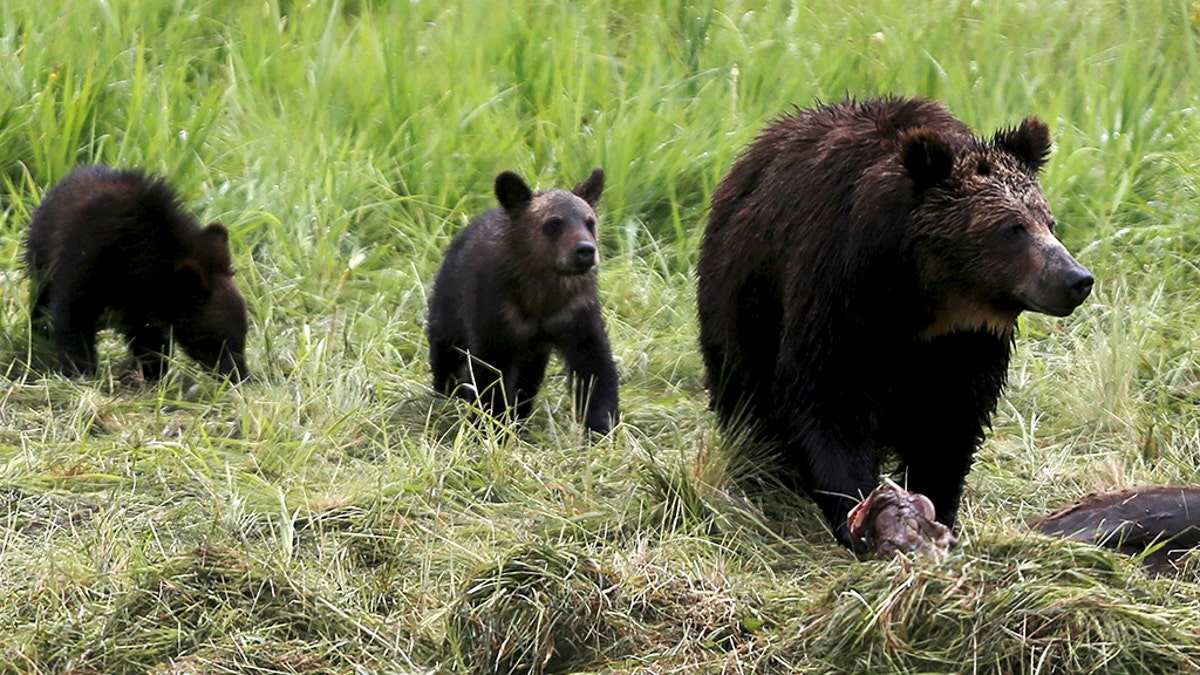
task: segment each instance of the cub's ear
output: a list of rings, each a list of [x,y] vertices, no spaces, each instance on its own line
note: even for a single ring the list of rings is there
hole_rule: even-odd
[[[1027,117],[1016,129],[1002,129],[995,134],[993,141],[995,146],[1013,155],[1036,173],[1047,161],[1051,145],[1050,131],[1047,125],[1035,117]]]
[[[575,187],[572,191],[575,195],[581,198],[595,210],[605,186],[605,174],[602,168],[596,168],[589,177]]]
[[[954,151],[947,139],[940,132],[924,127],[919,127],[903,133],[900,141],[902,162],[907,172],[914,182],[918,192],[933,186],[949,177],[954,163]]]
[[[494,188],[495,194],[502,207],[511,214],[516,214],[524,211],[532,200],[532,192],[523,179],[513,172],[506,171],[499,174],[495,179]]]
[[[221,223],[213,222],[206,226],[201,233],[201,245],[205,255],[222,269],[231,269],[232,265],[231,253],[229,247],[229,235],[227,230]]]
[[[204,236],[215,242],[220,242],[221,245],[228,246],[228,230],[220,222],[212,222],[203,229]]]
[[[175,265],[175,276],[178,289],[186,296],[202,295],[207,294],[211,291],[211,276],[200,263],[192,259],[183,259]]]

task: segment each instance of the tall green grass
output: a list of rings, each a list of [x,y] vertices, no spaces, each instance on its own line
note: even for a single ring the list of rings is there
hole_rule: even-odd
[[[1027,535],[1023,522],[1086,491],[1146,483],[1195,483],[1200,462],[1200,267],[1199,7],[1193,2],[948,2],[922,7],[897,0],[804,3],[542,0],[512,4],[394,0],[199,2],[0,2],[0,487],[0,672],[63,672],[468,672],[499,663],[536,672],[1138,672],[1138,663],[1184,672],[1200,669],[1200,581],[1194,561],[1173,579],[1147,579],[1131,561]],[[1024,316],[1008,390],[969,483],[961,526],[965,544],[945,562],[859,564],[834,544],[814,510],[800,499],[762,503],[732,488],[730,459],[707,408],[695,335],[693,268],[711,191],[764,123],[799,105],[886,93],[935,96],[983,134],[1035,114],[1049,122],[1057,144],[1042,179],[1067,244],[1099,278],[1093,297],[1070,319]],[[41,194],[79,163],[139,166],[170,177],[200,218],[226,223],[253,323],[248,358],[259,379],[238,389],[215,382],[179,356],[167,381],[152,387],[127,381],[119,340],[106,335],[101,374],[75,381],[44,372],[54,356],[31,338],[21,242]],[[610,176],[601,206],[604,308],[622,379],[623,424],[610,438],[588,441],[570,415],[565,378],[553,371],[530,422],[521,430],[465,423],[467,406],[431,395],[422,327],[426,295],[444,247],[472,214],[491,206],[494,174],[512,168],[543,188],[574,184],[598,165]]]

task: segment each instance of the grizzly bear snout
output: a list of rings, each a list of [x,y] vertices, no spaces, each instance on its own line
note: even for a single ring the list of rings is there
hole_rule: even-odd
[[[1094,284],[1094,278],[1089,270],[1077,264],[1062,274],[1064,284],[1068,290],[1070,305],[1066,307],[1066,311],[1058,316],[1067,316],[1084,301],[1090,294]]]
[[[1056,316],[1067,316],[1083,303],[1090,294],[1094,284],[1094,277],[1088,269],[1079,263],[1060,244],[1047,254],[1049,261],[1047,266],[1053,276],[1054,283],[1044,284],[1048,294],[1054,295],[1040,306],[1034,306],[1029,309]]]
[[[1022,309],[1060,317],[1069,315],[1088,298],[1094,285],[1094,278],[1091,272],[1072,257],[1063,245],[1047,231],[1031,245],[1032,255],[1036,261],[1032,264],[1041,270],[1041,274],[1027,274],[1015,293]]]
[[[587,241],[577,243],[575,250],[575,264],[580,273],[585,272],[591,268],[595,263],[596,257],[596,245]]]
[[[566,276],[574,276],[589,273],[597,264],[597,247],[591,240],[583,238],[575,240],[573,244],[569,241],[565,242],[559,247],[560,251],[556,259],[555,266],[556,273]]]

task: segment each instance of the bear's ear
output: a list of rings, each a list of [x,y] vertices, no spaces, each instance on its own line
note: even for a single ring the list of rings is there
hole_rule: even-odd
[[[924,127],[920,127],[903,133],[901,137],[901,157],[905,168],[920,192],[950,177],[954,162],[954,151],[945,137],[937,131]]]
[[[596,168],[589,177],[575,187],[572,191],[575,195],[581,198],[595,210],[605,186],[605,174],[602,168]]]
[[[189,258],[183,260],[176,264],[175,273],[178,289],[186,296],[207,295],[211,290],[211,276],[198,261]]]
[[[497,199],[503,208],[511,214],[520,213],[528,206],[532,199],[532,192],[523,179],[513,172],[506,171],[499,174],[495,180],[494,188]]]
[[[995,146],[1013,155],[1036,173],[1047,161],[1051,145],[1051,140],[1049,128],[1045,123],[1034,117],[1027,117],[1016,129],[1002,129],[995,134],[993,141]]]
[[[201,233],[201,245],[205,255],[222,269],[228,269],[232,267],[232,259],[228,243],[229,239],[228,231],[221,223],[213,222],[206,226]]]
[[[203,229],[204,236],[214,242],[219,242],[218,245],[227,246],[229,237],[227,229],[220,222],[212,222]]]

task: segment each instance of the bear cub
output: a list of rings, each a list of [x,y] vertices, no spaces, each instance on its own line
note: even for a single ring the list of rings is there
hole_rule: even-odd
[[[514,173],[504,172],[495,177],[494,192],[501,206],[477,216],[451,241],[429,300],[427,327],[434,386],[440,392],[478,401],[492,415],[514,414],[517,420],[527,417],[543,380],[551,352],[557,351],[567,365],[573,386],[576,411],[590,431],[606,434],[618,420],[618,378],[601,314],[597,291],[597,217],[595,209],[604,187],[605,173],[599,168],[571,191],[556,189],[536,194]]]
[[[33,216],[26,249],[28,271],[32,278],[33,316],[49,315],[61,369],[68,374],[93,374],[97,365],[96,334],[101,325],[115,326],[125,337],[141,375],[149,381],[164,376],[172,341],[178,342],[189,356],[208,368],[239,381],[250,376],[245,361],[245,341],[248,329],[245,303],[234,280],[226,228],[217,223],[201,227],[166,181],[139,172],[97,165],[78,168],[48,191]]]
[[[1094,280],[1055,237],[1056,222],[1037,180],[1052,144],[1048,127],[1034,117],[982,138],[939,103],[922,99],[880,98],[801,109],[770,124],[746,150],[715,191],[698,263],[698,312],[701,342],[713,407],[725,428],[748,424],[759,443],[777,451],[787,477],[816,501],[841,542],[854,547],[846,525],[849,509],[878,485],[882,463],[898,457],[905,487],[930,499],[942,524],[953,527],[965,481],[1004,385],[1018,316],[1025,310],[1066,317],[1089,296]]]

